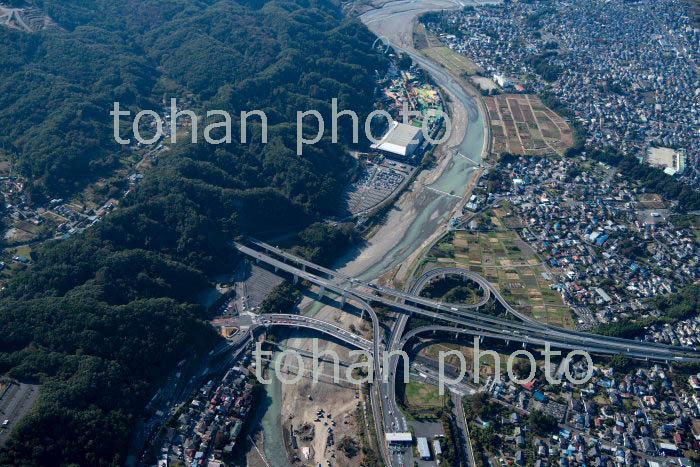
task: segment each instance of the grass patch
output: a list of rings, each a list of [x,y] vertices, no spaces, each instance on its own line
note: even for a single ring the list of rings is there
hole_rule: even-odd
[[[447,47],[434,47],[423,50],[423,53],[433,59],[458,76],[467,76],[476,74],[481,68],[465,56]]]
[[[437,387],[424,383],[416,381],[411,381],[406,385],[405,392],[406,402],[409,407],[424,408],[438,408],[444,406],[445,402],[445,396],[439,396]]]

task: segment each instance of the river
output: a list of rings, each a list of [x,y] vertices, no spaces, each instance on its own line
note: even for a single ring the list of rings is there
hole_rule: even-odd
[[[456,153],[460,153],[473,161],[480,162],[485,148],[486,131],[483,111],[476,98],[447,72],[416,53],[412,46],[413,23],[417,15],[430,11],[459,8],[465,4],[449,0],[412,0],[387,3],[380,8],[363,13],[360,18],[374,33],[399,51],[407,53],[431,74],[434,81],[452,101],[454,132],[460,137],[452,139],[446,143],[455,153],[444,156],[449,159],[419,176],[410,190],[399,199],[385,222],[364,246],[337,265],[342,272],[368,280],[377,278],[406,260],[413,252],[419,249],[444,225],[464,194],[475,170],[474,163]]]
[[[364,247],[343,260],[338,266],[343,272],[368,280],[376,278],[393,269],[423,245],[444,225],[464,194],[475,170],[474,164],[457,152],[476,162],[481,162],[485,146],[485,119],[478,101],[452,77],[444,71],[416,54],[411,47],[413,19],[418,15],[430,11],[457,8],[465,4],[446,0],[410,0],[387,3],[380,8],[364,13],[360,18],[374,33],[390,43],[396,49],[408,53],[432,75],[433,79],[452,100],[458,114],[454,121],[463,126],[452,129],[459,137],[448,143],[456,154],[445,155],[448,159],[420,175],[409,190],[397,200],[395,208],[391,210],[385,223],[381,226]],[[265,434],[265,455],[274,467],[279,467],[287,465],[280,423],[281,411],[281,388],[278,383],[267,387],[267,407],[261,421]]]

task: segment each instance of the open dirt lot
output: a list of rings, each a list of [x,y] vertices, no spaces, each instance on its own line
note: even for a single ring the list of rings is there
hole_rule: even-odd
[[[311,358],[304,358],[304,366],[307,370],[306,376],[297,384],[283,386],[282,391],[283,402],[282,406],[281,423],[285,430],[285,439],[289,440],[290,427],[299,430],[305,423],[313,427],[313,439],[305,441],[297,437],[298,446],[293,455],[298,455],[304,465],[325,465],[329,459],[334,466],[360,466],[361,454],[349,458],[335,447],[345,435],[358,441],[358,428],[356,418],[356,413],[359,401],[356,395],[360,394],[360,388],[345,381],[347,366],[340,365],[340,384],[331,384],[326,377],[334,374],[332,362],[321,362],[319,366],[321,375],[319,382],[313,382],[308,371],[312,368],[313,363]],[[321,304],[306,297],[300,307],[316,318],[327,321],[371,339],[371,326],[368,321],[330,306]],[[354,363],[358,358],[349,356],[350,348],[343,344],[329,341],[316,334],[295,331],[293,335],[304,336],[291,338],[286,342],[289,347],[311,352],[313,348],[312,337],[318,337],[319,351],[331,350],[337,353],[342,361]],[[296,373],[298,366],[297,358],[289,357],[284,362],[283,370],[289,371],[288,377]],[[322,417],[317,417],[317,412],[320,408],[324,411]],[[287,446],[288,451],[292,445],[290,441]]]

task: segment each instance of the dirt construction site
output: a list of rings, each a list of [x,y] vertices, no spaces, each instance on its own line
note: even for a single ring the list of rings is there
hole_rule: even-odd
[[[279,349],[294,351],[303,358],[302,377],[297,384],[282,384],[282,407],[280,419],[288,459],[296,465],[322,466],[359,466],[362,459],[358,420],[358,414],[365,411],[361,388],[347,380],[348,365],[359,361],[359,356],[350,356],[351,348],[339,341],[331,340],[313,331],[296,330],[279,332],[280,337],[287,337]],[[299,306],[303,314],[337,325],[371,340],[372,329],[368,320],[316,300],[310,295],[303,298]],[[287,355],[281,363],[280,372],[283,379],[293,379],[299,372],[299,362],[296,355]],[[339,384],[333,384],[334,366],[331,357],[320,353],[324,351],[333,351],[339,356]],[[312,379],[314,338],[318,339],[319,362],[318,381]],[[349,455],[337,446],[345,436],[350,438],[354,447]],[[268,373],[275,378],[272,364]]]

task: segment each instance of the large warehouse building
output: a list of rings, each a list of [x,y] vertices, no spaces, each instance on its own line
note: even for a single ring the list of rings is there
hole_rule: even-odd
[[[377,143],[372,145],[372,148],[385,153],[388,157],[410,158],[414,151],[419,147],[423,140],[423,133],[421,128],[397,122],[393,122],[390,128],[381,140]]]

